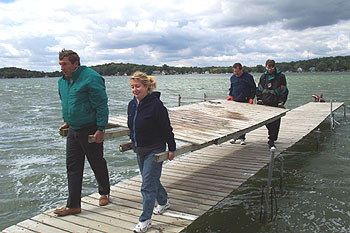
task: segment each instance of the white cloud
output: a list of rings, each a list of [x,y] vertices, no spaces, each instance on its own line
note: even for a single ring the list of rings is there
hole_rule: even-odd
[[[89,65],[103,64],[109,62],[119,62],[154,65],[219,66],[230,66],[236,61],[248,66],[263,64],[267,58],[273,58],[279,62],[326,56],[346,55],[350,54],[350,14],[349,16],[350,4],[341,0],[311,0],[304,2],[270,0],[262,2],[258,0],[168,0],[142,0],[120,1],[102,0],[98,1],[38,0],[34,1],[19,0],[8,3],[0,3],[0,67],[14,66],[28,69],[49,71],[58,70],[57,53],[63,48],[76,50],[80,55],[83,63]]]

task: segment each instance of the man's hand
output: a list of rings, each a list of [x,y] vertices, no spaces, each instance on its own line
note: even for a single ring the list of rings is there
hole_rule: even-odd
[[[170,161],[174,159],[175,155],[175,152],[169,152],[168,158]]]
[[[233,97],[231,96],[230,96],[226,99],[229,101],[233,101]]]
[[[280,108],[284,108],[285,110],[285,107],[283,103],[281,102],[279,103],[278,104],[279,109]]]
[[[64,122],[62,126],[60,126],[59,130],[67,128],[69,128],[69,127],[68,123]]]
[[[104,140],[104,132],[100,130],[97,130],[94,135],[94,137],[96,141],[96,143],[102,143]]]

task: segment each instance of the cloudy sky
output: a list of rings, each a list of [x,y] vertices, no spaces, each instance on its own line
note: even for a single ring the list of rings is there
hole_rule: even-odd
[[[192,0],[130,0],[126,1],[106,0],[0,0],[0,67],[14,67],[42,71],[58,71],[58,52],[63,48],[75,50],[80,55],[82,63],[86,65],[93,65],[116,62],[152,65],[189,66],[229,66],[237,61],[249,67],[264,63],[266,59],[272,58],[279,62],[287,62],[329,56],[343,56],[350,55],[350,0]]]

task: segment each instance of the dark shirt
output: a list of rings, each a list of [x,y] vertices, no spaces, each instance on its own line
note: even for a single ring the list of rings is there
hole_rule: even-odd
[[[232,75],[230,79],[231,85],[229,91],[229,95],[232,96],[234,101],[241,102],[249,102],[249,99],[254,99],[256,91],[256,85],[252,75],[245,71],[243,71],[243,74],[239,77],[238,77],[234,74]]]
[[[169,118],[167,110],[160,99],[160,92],[154,92],[146,96],[138,105],[135,97],[129,102],[128,109],[128,126],[130,130],[130,138],[132,141],[134,147],[144,147],[167,143],[169,151],[176,151],[176,145]]]

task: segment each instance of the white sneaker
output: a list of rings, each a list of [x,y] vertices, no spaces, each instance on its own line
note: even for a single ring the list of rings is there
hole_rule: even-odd
[[[232,144],[235,144],[236,140],[237,139],[233,139],[229,142]]]
[[[151,220],[149,220],[151,219],[147,220],[143,222],[139,222],[135,227],[133,230],[135,233],[143,233],[147,231],[151,226]]]
[[[246,145],[245,139],[240,139],[240,144],[242,145]]]
[[[170,204],[167,200],[167,203],[164,205],[159,205],[158,203],[157,207],[154,208],[153,213],[156,215],[163,214],[165,211],[166,210],[169,208],[170,208]]]

